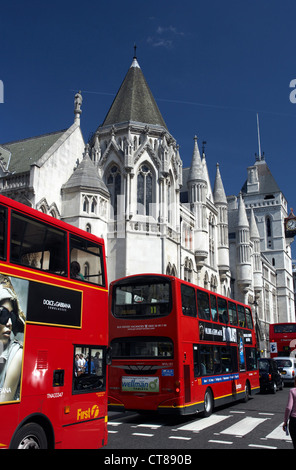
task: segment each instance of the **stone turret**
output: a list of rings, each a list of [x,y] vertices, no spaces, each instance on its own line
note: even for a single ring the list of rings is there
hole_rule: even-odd
[[[219,168],[219,164],[217,163],[216,177],[215,179],[213,195],[215,205],[218,211],[217,223],[218,239],[217,245],[218,251],[218,267],[221,280],[225,279],[226,273],[229,269],[229,252],[228,229],[228,220],[227,201],[223,184]]]
[[[191,165],[188,177],[188,182],[189,200],[192,212],[194,213],[196,220],[194,231],[194,240],[193,244],[195,257],[197,268],[201,268],[205,259],[208,255],[208,232],[207,219],[206,206],[207,184],[206,175],[204,170],[204,166],[201,159],[196,136],[194,137],[194,147]]]
[[[237,282],[244,296],[243,302],[247,303],[247,295],[252,283],[251,257],[250,254],[250,229],[245,206],[241,193],[240,192],[239,201],[237,227]]]

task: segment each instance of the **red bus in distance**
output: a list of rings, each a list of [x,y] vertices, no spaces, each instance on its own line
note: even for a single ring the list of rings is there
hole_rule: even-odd
[[[296,323],[290,322],[292,323],[278,323],[270,324],[269,327],[270,357],[280,357],[295,356],[296,350]]]
[[[259,375],[257,363],[257,349],[255,331],[250,307],[171,276],[155,274],[142,274],[128,277],[112,282],[109,291],[109,320],[110,344],[112,351],[112,364],[109,368],[109,410],[151,410],[163,413],[174,413],[182,415],[200,412],[206,417],[211,414],[215,406],[241,399],[247,400],[250,395],[259,391]]]
[[[0,448],[24,448],[58,449],[79,448],[99,448],[107,444],[107,373],[108,351],[108,295],[104,244],[103,240],[54,218],[0,195]]]

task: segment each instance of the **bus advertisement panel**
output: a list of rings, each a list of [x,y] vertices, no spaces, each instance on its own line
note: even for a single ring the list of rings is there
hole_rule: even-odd
[[[105,256],[103,240],[39,212],[0,196],[0,422],[0,448],[98,448],[107,444],[107,374],[108,352],[108,297]]]
[[[187,414],[201,412],[207,417],[215,406],[241,399],[247,400],[250,394],[259,392],[259,374],[257,364],[257,350],[255,332],[251,311],[249,307],[173,277],[155,274],[132,276],[112,282],[109,293],[109,309],[110,343],[112,350],[112,364],[109,369],[109,409],[114,410],[153,410],[163,413]]]

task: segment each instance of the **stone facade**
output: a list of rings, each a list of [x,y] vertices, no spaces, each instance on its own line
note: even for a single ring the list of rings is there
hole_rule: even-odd
[[[0,187],[3,194],[104,238],[106,244],[108,275],[109,281],[127,275],[144,272],[171,274],[251,305],[255,316],[262,349],[267,355],[268,327],[269,322],[295,321],[295,316],[290,241],[284,235],[284,219],[287,215],[287,203],[269,170],[264,156],[257,157],[255,163],[247,169],[247,179],[239,195],[226,197],[219,165],[217,165],[214,187],[211,187],[204,148],[200,154],[198,139],[194,137],[191,166],[184,169],[177,142],[169,131],[153,97],[136,58],[135,57],[103,122],[85,145],[80,126],[82,96],[80,92],[75,95],[74,108],[74,123],[69,129],[33,138],[2,144],[0,148]]]

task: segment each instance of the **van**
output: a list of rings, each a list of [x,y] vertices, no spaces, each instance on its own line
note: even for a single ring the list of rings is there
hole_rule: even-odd
[[[277,362],[278,368],[282,376],[284,383],[291,384],[295,383],[294,382],[294,378],[296,373],[296,358],[294,357],[276,357],[273,359]]]

